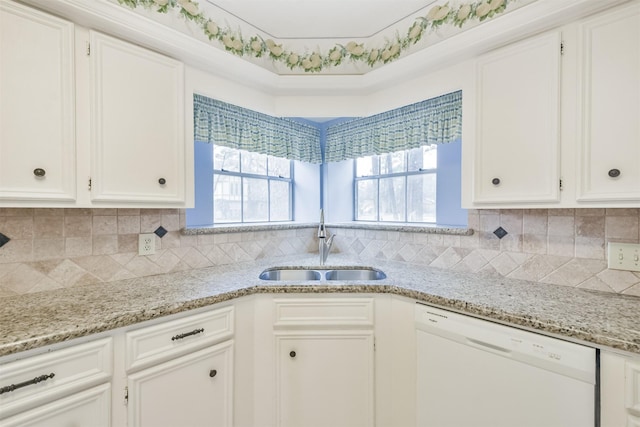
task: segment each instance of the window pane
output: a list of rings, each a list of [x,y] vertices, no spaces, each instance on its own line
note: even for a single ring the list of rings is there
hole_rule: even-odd
[[[357,191],[356,195],[357,199],[356,214],[356,220],[373,221],[377,221],[377,179],[373,179],[371,180],[361,180],[357,181]]]
[[[242,151],[241,156],[242,173],[248,173],[253,174],[266,175],[267,171],[267,155],[252,152]]]
[[[285,221],[290,220],[290,199],[289,195],[290,191],[290,186],[288,182],[272,180],[270,182],[270,196],[271,200],[270,207],[270,221]]]
[[[408,151],[409,171],[417,171],[421,169],[435,169],[437,166],[437,145],[433,144],[432,145],[424,146],[414,149]]]
[[[395,177],[393,178],[386,178],[380,179],[380,221],[390,221],[405,222],[405,177]]]
[[[240,162],[239,150],[229,148],[217,145],[214,144],[213,150],[214,154],[214,170],[223,170],[228,171],[239,172]]]
[[[380,174],[402,173],[406,171],[405,162],[405,151],[401,151],[397,152],[383,155],[380,156]]]
[[[241,222],[241,195],[240,178],[231,176],[221,175],[214,174],[214,200],[213,204],[214,212],[214,223]]]
[[[433,173],[408,176],[407,186],[408,186],[407,196],[408,222],[436,222],[436,174]]]
[[[244,210],[243,215],[243,222],[268,222],[268,181],[264,179],[243,178],[244,201],[243,206]]]
[[[378,156],[368,156],[356,159],[356,176],[361,177],[377,175],[379,174],[379,167]]]
[[[289,178],[291,170],[291,161],[284,158],[280,158],[272,156],[268,156],[268,172],[269,176],[273,176],[285,178]]]

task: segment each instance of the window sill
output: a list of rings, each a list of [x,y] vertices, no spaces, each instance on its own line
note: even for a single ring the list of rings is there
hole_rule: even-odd
[[[474,230],[466,227],[446,227],[434,225],[424,225],[397,223],[354,222],[343,223],[327,223],[326,228],[347,229],[355,229],[404,232],[432,234],[452,235],[469,236],[474,234]],[[316,229],[319,223],[304,223],[286,222],[284,223],[238,224],[203,227],[185,228],[180,231],[184,235],[198,235],[266,231],[301,229]]]

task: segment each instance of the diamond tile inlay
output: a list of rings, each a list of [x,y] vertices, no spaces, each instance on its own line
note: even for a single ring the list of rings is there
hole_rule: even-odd
[[[494,234],[500,239],[501,239],[509,233],[504,229],[502,227],[498,227],[493,233]]]
[[[1,233],[0,234],[0,247],[4,246],[4,245],[10,241],[10,238]]]
[[[166,235],[167,231],[168,232],[164,227],[160,226],[154,231],[154,232],[157,236],[161,238]]]

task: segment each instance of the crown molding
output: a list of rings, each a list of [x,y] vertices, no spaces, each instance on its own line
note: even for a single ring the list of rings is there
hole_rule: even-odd
[[[366,95],[377,91],[476,56],[495,48],[568,23],[630,0],[538,0],[488,22],[469,29],[440,42],[361,75],[279,75],[203,41],[176,30],[107,0],[21,0],[22,2],[70,20],[79,25],[100,31],[163,53],[216,76],[274,95],[341,95]]]

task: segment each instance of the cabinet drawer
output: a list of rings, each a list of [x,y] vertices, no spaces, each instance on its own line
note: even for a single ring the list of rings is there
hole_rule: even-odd
[[[274,326],[279,327],[302,326],[365,326],[372,327],[374,323],[374,304],[372,298],[283,298],[274,300]]]
[[[233,323],[234,311],[232,306],[204,313],[191,316],[140,329],[126,333],[126,367],[127,371],[135,370],[165,361],[175,357],[195,350],[232,336],[234,329]]]
[[[640,416],[640,361],[633,360],[633,362],[629,361],[626,362],[626,374],[625,372],[626,380],[626,408],[637,416]]]
[[[0,396],[0,419],[40,405],[46,402],[63,397],[98,384],[109,381],[112,375],[112,338],[103,339],[19,360],[0,366],[0,386],[3,392]]]

